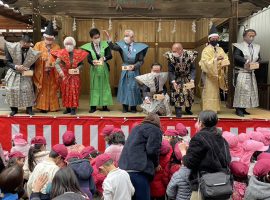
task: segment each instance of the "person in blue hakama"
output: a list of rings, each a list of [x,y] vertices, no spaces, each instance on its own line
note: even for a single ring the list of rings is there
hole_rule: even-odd
[[[142,102],[141,94],[140,89],[135,79],[136,76],[140,75],[140,68],[144,62],[144,58],[147,52],[148,48],[147,44],[134,42],[134,32],[131,30],[125,30],[124,36],[124,40],[119,41],[115,43],[112,43],[111,38],[108,32],[106,30],[105,32],[107,36],[109,46],[111,49],[119,52],[121,56],[123,63],[121,69],[122,69],[121,76],[119,81],[117,99],[123,106],[123,113],[128,112],[130,106],[130,112],[137,113],[136,106],[141,104]]]

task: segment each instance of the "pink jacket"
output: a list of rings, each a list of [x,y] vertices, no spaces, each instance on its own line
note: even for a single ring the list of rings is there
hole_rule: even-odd
[[[114,144],[110,145],[110,146],[106,148],[105,153],[109,154],[114,161],[115,162],[115,166],[118,167],[118,162],[119,160],[124,146],[121,144],[115,145]]]

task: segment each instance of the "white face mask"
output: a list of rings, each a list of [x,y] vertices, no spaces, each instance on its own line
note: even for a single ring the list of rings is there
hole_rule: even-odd
[[[131,42],[131,38],[127,36],[123,38],[125,39],[124,40],[126,44],[130,44]]]
[[[99,44],[100,42],[100,38],[96,38],[98,39],[93,39],[93,43],[95,44]]]
[[[177,58],[181,56],[177,53],[173,53],[173,56]]]
[[[72,52],[74,50],[74,46],[72,45],[65,45],[65,49],[69,52]]]

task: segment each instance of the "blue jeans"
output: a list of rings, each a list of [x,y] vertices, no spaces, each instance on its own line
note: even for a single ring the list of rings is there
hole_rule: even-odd
[[[135,189],[135,193],[133,197],[132,196],[132,200],[151,200],[150,193],[150,183],[147,176],[143,173],[139,172],[128,172],[132,183]]]

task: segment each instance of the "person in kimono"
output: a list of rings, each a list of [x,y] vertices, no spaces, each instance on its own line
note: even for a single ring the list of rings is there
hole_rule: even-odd
[[[140,75],[140,69],[144,61],[144,58],[146,54],[148,49],[147,45],[143,43],[139,43],[134,41],[134,32],[131,30],[124,30],[124,39],[115,43],[116,44],[112,43],[110,36],[106,30],[107,38],[109,41],[109,45],[111,49],[119,52],[123,61],[122,68],[121,76],[119,81],[117,99],[123,106],[123,113],[128,112],[130,106],[130,112],[135,113],[137,112],[136,106],[141,104],[142,102],[141,94],[139,86],[135,79],[136,76]]]
[[[109,72],[110,72],[110,67],[107,62],[112,59],[112,54],[107,41],[100,41],[100,32],[97,28],[92,28],[89,32],[92,42],[84,45],[79,48],[85,50],[89,53],[88,57],[88,61],[90,65],[90,113],[94,113],[98,106],[102,107],[102,111],[109,111],[108,106],[113,104],[112,96],[111,92]]]
[[[143,96],[143,104],[141,104],[141,107],[145,113],[149,114],[150,113],[157,113],[158,115],[165,116],[170,116],[171,114],[170,103],[170,99],[167,93],[166,85],[165,85],[168,77],[168,73],[166,72],[161,72],[161,68],[162,68],[161,64],[157,63],[154,63],[151,67],[151,73],[146,74],[135,77],[136,80],[139,84],[141,88]]]
[[[258,107],[259,103],[257,83],[254,71],[255,69],[259,68],[260,54],[260,45],[253,43],[254,39],[256,35],[256,31],[252,29],[244,30],[243,37],[244,41],[240,43],[233,43],[234,49],[234,53],[233,53],[235,68],[235,74],[237,75],[236,82],[234,99],[233,106],[236,110],[236,114],[241,117],[251,114],[246,111],[246,108],[251,108]],[[254,68],[251,66],[257,66]]]
[[[6,87],[6,100],[11,109],[10,116],[15,116],[18,112],[18,107],[26,107],[26,113],[30,115],[34,115],[32,108],[35,103],[35,97],[32,78],[33,74],[34,65],[36,61],[40,56],[40,52],[35,50],[30,47],[32,42],[30,37],[26,34],[22,36],[21,41],[16,43],[6,42],[5,45],[5,51],[7,63],[9,69],[5,77]]]
[[[36,62],[33,80],[36,87],[36,108],[40,110],[42,114],[43,113],[47,113],[49,111],[56,111],[60,110],[58,94],[57,94],[59,87],[59,77],[55,69],[55,58],[51,54],[51,50],[59,50],[60,46],[54,42],[55,39],[53,26],[51,20],[48,25],[44,34],[43,33],[44,40],[36,43],[34,49],[41,52],[41,56],[37,62]]]
[[[89,53],[80,49],[75,49],[76,45],[76,40],[72,37],[66,37],[63,43],[65,48],[60,50],[52,51],[51,54],[57,57],[55,64],[55,67],[59,74],[62,79],[61,83],[62,105],[67,108],[65,109],[64,114],[70,113],[72,115],[76,115],[76,110],[79,106],[79,101],[81,85],[80,74],[80,70],[83,66],[83,61]]]
[[[224,77],[224,73],[222,73],[229,64],[229,60],[227,55],[222,48],[218,46],[219,36],[218,32],[215,26],[213,25],[210,30],[208,38],[209,41],[207,46],[203,50],[201,55],[201,59],[199,63],[202,71],[202,80],[203,84],[202,97],[202,110],[212,110],[216,112],[220,111],[220,88],[223,89],[225,88],[224,83],[225,85],[224,79],[227,77]]]
[[[182,117],[182,107],[185,107],[185,110],[188,115],[193,115],[191,110],[194,100],[194,89],[195,85],[194,82],[196,74],[196,70],[194,62],[197,57],[198,53],[196,51],[192,51],[184,50],[181,43],[175,43],[172,47],[172,52],[165,52],[165,56],[168,60],[169,79],[171,94],[171,102],[175,107],[175,113],[178,118]],[[187,89],[186,85],[189,84],[193,86],[188,88]]]

